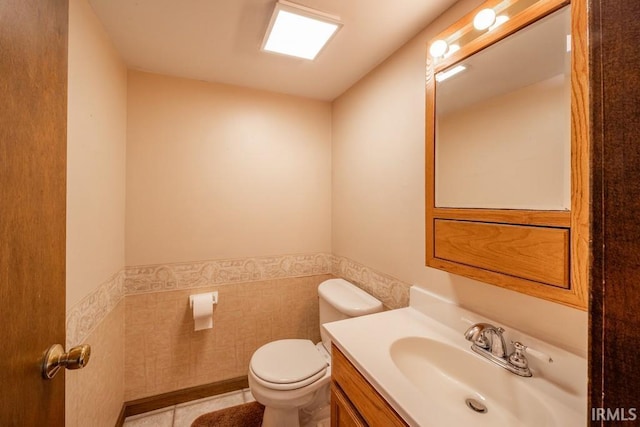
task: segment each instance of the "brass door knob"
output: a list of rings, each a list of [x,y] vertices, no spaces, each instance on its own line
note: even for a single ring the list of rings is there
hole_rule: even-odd
[[[90,345],[86,344],[74,347],[67,353],[64,352],[64,348],[59,344],[55,344],[48,349],[43,359],[42,368],[42,376],[46,379],[52,379],[62,367],[69,369],[80,369],[85,367],[89,361],[91,353],[91,349]]]

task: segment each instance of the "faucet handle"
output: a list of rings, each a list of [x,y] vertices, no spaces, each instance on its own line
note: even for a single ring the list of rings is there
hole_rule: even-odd
[[[547,354],[538,350],[533,349],[517,341],[510,341],[514,346],[515,350],[512,355],[518,357],[524,357],[525,352],[534,357],[538,359],[547,363],[553,363],[553,359]]]
[[[515,350],[508,358],[509,363],[519,368],[524,369],[528,369],[528,361],[524,353],[527,347],[519,342],[512,342]]]

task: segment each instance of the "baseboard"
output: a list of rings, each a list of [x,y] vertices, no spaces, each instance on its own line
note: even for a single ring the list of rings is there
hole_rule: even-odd
[[[116,424],[116,427],[122,427],[125,418],[131,416],[141,414],[177,404],[225,393],[244,389],[248,388],[248,380],[247,376],[243,376],[227,380],[174,391],[154,396],[147,397],[126,402],[123,404],[123,408]]]
[[[123,403],[120,413],[117,420],[115,424],[115,427],[123,427],[126,416],[125,415],[126,407],[126,403]]]

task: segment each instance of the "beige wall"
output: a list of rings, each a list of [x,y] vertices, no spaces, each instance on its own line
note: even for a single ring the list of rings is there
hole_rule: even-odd
[[[127,94],[126,69],[86,0],[71,0],[70,4],[69,33],[68,122],[67,230],[67,308],[71,307],[124,266],[124,215],[126,132],[126,100]]]
[[[138,265],[299,253],[329,252],[331,235],[331,107],[329,103],[223,85],[130,71],[128,106],[126,265]]]
[[[122,297],[120,273],[124,266],[124,228],[126,129],[126,69],[86,0],[71,0],[69,6],[68,96],[67,203],[67,347],[85,342],[92,345],[93,353],[90,363],[84,370],[68,372],[66,376],[66,417],[68,426],[114,425],[122,405],[124,393],[124,303],[117,304]]]
[[[128,90],[126,236],[126,312],[125,401],[246,375],[251,354],[261,345],[277,338],[307,338],[319,341],[317,286],[330,271],[331,226],[331,103],[224,85],[129,71]],[[195,332],[187,296],[211,290],[219,290],[219,302],[214,311],[214,329]]]
[[[426,43],[437,34],[479,4],[476,0],[466,0],[457,4],[333,103],[332,140],[333,177],[332,190],[332,255],[349,259],[358,264],[430,290],[500,322],[584,355],[587,344],[587,313],[425,267],[424,131],[425,103],[425,63]]]

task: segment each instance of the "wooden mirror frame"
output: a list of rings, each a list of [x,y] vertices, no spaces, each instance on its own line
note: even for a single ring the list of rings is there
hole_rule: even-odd
[[[431,267],[576,308],[586,310],[588,301],[589,246],[590,239],[589,220],[589,160],[590,152],[588,107],[589,91],[586,0],[539,0],[515,15],[502,25],[469,41],[448,57],[436,61],[427,53],[426,104],[426,265]],[[555,211],[506,209],[440,208],[435,206],[435,74],[570,4],[571,10],[571,211]],[[493,7],[505,0],[488,0],[432,40],[446,39],[457,33],[463,35],[471,30],[474,16],[482,9]],[[464,238],[453,239],[448,237],[457,233],[461,227],[464,233],[477,233],[478,239],[470,243]],[[554,265],[549,270],[556,270],[553,280],[539,279],[547,267],[547,261]],[[555,253],[550,255],[544,246],[548,236]],[[510,6],[523,0],[510,0]]]

